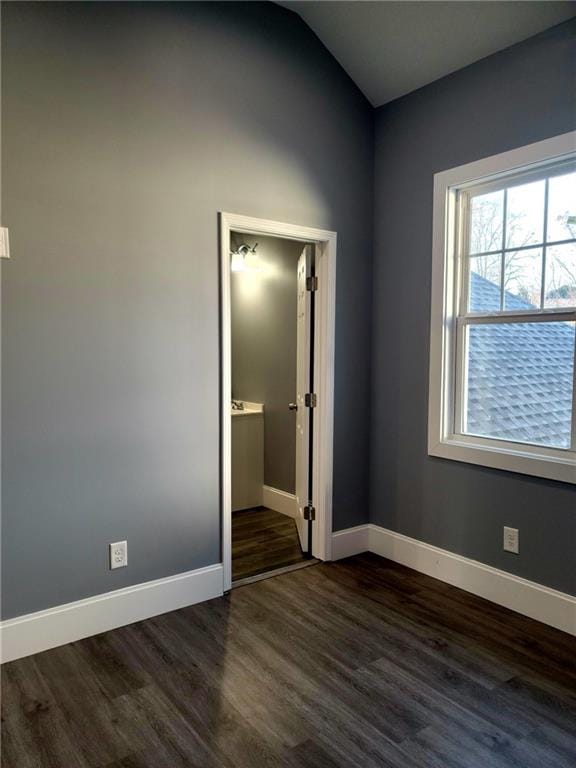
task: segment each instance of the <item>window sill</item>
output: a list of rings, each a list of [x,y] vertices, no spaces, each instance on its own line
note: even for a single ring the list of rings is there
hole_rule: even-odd
[[[437,442],[429,443],[428,454],[432,456],[543,478],[576,485],[576,453],[499,441],[495,446],[495,441],[461,435],[452,435]]]

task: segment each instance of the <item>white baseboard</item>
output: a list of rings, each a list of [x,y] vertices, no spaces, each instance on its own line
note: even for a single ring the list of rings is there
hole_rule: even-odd
[[[217,564],[173,576],[128,587],[5,621],[0,624],[0,656],[3,663],[27,656],[129,624],[223,595],[223,564]]]
[[[372,524],[337,532],[333,536],[333,558],[338,559],[365,551],[369,551],[455,586],[524,615],[576,636],[576,597],[572,596],[481,563]]]
[[[334,533],[332,537],[332,559],[337,560],[352,556],[364,552],[369,551],[369,539],[370,525],[366,524],[339,531]]]
[[[296,496],[281,490],[269,486],[263,485],[262,490],[262,502],[263,506],[296,519],[298,509]]]
[[[0,656],[2,663],[7,662],[219,596],[223,595],[223,568],[220,563],[208,567],[114,591],[5,621],[0,624]],[[576,597],[546,587],[492,567],[372,524],[368,524],[333,533],[333,560],[369,551],[389,559],[576,636]]]

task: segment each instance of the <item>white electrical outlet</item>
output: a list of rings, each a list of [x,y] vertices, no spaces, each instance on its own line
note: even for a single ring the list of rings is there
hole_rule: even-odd
[[[519,530],[515,528],[504,526],[503,533],[503,548],[505,551],[517,554],[519,553]]]
[[[112,543],[109,545],[110,555],[110,568],[114,569],[127,566],[128,562],[127,549],[127,541],[120,542]]]

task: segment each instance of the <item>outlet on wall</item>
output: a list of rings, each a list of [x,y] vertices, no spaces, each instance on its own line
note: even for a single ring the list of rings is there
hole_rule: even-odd
[[[109,545],[110,559],[110,569],[114,569],[127,566],[128,562],[127,557],[127,541],[120,542],[112,543]]]
[[[508,552],[519,554],[519,530],[515,528],[504,526],[503,533],[503,549]]]

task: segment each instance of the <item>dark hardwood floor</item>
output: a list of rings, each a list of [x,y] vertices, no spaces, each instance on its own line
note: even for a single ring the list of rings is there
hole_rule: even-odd
[[[15,662],[3,667],[2,768],[355,768],[574,768],[576,764],[576,639],[375,556],[362,555],[334,564],[322,564],[235,589],[230,595]]]
[[[305,559],[300,546],[295,521],[290,517],[264,507],[237,512],[232,514],[232,562],[233,580],[238,580],[305,561]]]

